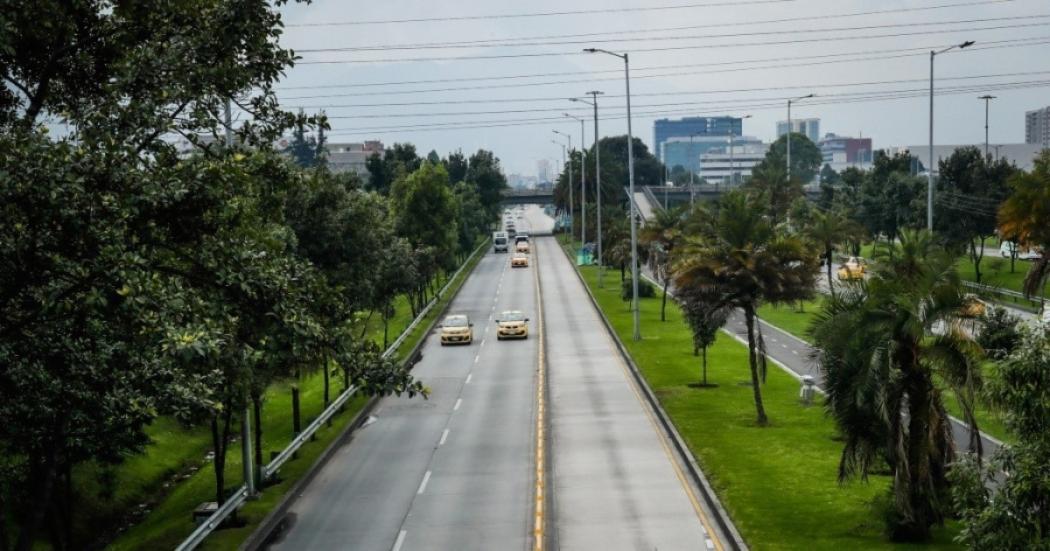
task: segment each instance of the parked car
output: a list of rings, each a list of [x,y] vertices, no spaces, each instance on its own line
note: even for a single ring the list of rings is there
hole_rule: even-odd
[[[459,314],[446,316],[440,327],[440,341],[442,346],[449,344],[472,344],[473,338],[473,323],[471,323],[467,315]]]

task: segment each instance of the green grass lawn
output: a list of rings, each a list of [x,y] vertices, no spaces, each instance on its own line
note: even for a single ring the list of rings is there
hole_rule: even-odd
[[[149,429],[155,443],[143,455],[130,458],[116,472],[127,494],[121,501],[98,499],[98,505],[122,511],[161,491],[160,485],[174,472],[191,463],[200,464],[211,447],[208,427],[182,429],[168,419],[161,418]],[[109,546],[113,549],[172,549],[192,532],[191,512],[200,502],[214,500],[214,469],[209,461],[199,470],[177,485],[136,525],[122,534]],[[356,396],[348,402],[344,412],[335,416],[332,424],[317,431],[315,441],[302,446],[296,459],[285,464],[280,473],[281,480],[261,493],[259,498],[246,504],[238,514],[242,525],[217,531],[204,541],[202,549],[233,549],[246,539],[289,489],[309,468],[352,418],[367,402],[367,397]],[[290,383],[282,382],[267,390],[263,412],[264,454],[268,460],[269,452],[283,449],[293,439]],[[424,338],[439,315],[483,255],[475,256],[425,318],[398,348],[397,357],[403,361],[417,343]],[[305,377],[300,385],[300,396],[304,427],[323,411],[323,375],[319,372]],[[401,298],[395,303],[396,312],[389,322],[390,340],[394,340],[409,324],[412,318],[407,300]],[[226,469],[227,488],[234,488],[242,483],[240,446],[234,443],[228,455]],[[375,316],[367,321],[366,336],[382,343],[383,321]],[[342,391],[340,376],[331,379],[332,398]],[[86,482],[92,482],[96,476],[84,476]]]
[[[836,438],[836,428],[819,405],[803,406],[797,401],[798,381],[777,369],[771,370],[763,391],[771,425],[762,429],[756,425],[745,347],[723,334],[709,351],[709,381],[719,384],[717,388],[691,388],[700,378],[700,359],[692,355],[691,339],[676,305],[668,304],[668,322],[659,322],[660,299],[645,299],[640,303],[643,341],[631,341],[631,314],[613,286],[600,291],[596,286],[596,269],[586,266],[582,271],[602,307],[705,472],[748,544],[754,549],[838,550],[843,549],[960,549],[951,540],[958,528],[955,522],[935,531],[935,540],[927,546],[894,545],[883,538],[881,513],[872,503],[888,493],[890,478],[875,475],[866,483],[857,481],[841,485],[837,482],[837,467],[842,445]]]

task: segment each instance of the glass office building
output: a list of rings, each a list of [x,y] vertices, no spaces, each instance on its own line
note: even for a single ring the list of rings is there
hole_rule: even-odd
[[[687,117],[675,120],[669,119],[659,119],[654,122],[654,152],[669,168],[679,164],[694,171],[699,170],[699,154],[706,149],[694,145],[691,149],[688,143],[690,135],[695,135],[693,143],[699,143],[702,136],[720,136],[725,140],[731,134],[739,137],[742,132],[742,118],[723,116],[721,117]],[[685,146],[680,145],[668,146],[666,150],[669,156],[675,154],[675,158],[664,158],[664,144],[673,138],[676,143],[686,142]]]

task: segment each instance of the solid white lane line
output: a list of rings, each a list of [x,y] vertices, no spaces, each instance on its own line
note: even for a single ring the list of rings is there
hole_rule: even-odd
[[[425,490],[427,484],[431,476],[431,471],[427,470],[423,479],[417,492],[417,494],[423,494]]]
[[[460,397],[456,402],[454,406],[453,410],[456,411],[460,408],[462,401],[462,400]]]
[[[407,534],[407,530],[401,530],[399,533],[397,538],[391,551],[400,551],[404,541],[405,537]]]
[[[449,434],[449,429],[445,428],[443,432],[441,438],[439,442],[439,446],[443,446],[446,441]]]
[[[472,379],[472,373],[470,373],[466,379],[465,384],[470,384],[470,383]]]

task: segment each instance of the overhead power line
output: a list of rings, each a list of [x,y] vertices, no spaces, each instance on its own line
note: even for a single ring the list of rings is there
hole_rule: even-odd
[[[632,68],[632,79],[652,78],[696,74],[692,72],[679,72],[650,75],[641,73],[658,70],[719,67],[728,68],[704,71],[705,73],[747,71],[769,68],[794,67],[907,57],[918,55],[927,55],[928,51],[941,49],[951,44],[939,44],[927,46],[895,49],[864,50],[826,54],[778,57],[767,57],[732,61],[660,65]],[[607,80],[620,80],[621,68],[612,70],[572,71],[467,77],[359,83],[293,86],[280,86],[278,90],[305,90],[366,88],[418,84],[432,84],[466,82],[485,82],[567,76],[613,74],[616,78],[606,79],[585,78],[580,79],[501,84],[374,92],[357,92],[334,95],[291,96],[284,99],[313,99],[355,96],[423,93],[497,88],[550,85]],[[983,50],[1043,44],[1050,40],[1050,35],[1027,38],[982,42],[959,53]],[[786,65],[784,61],[822,60]],[[774,63],[766,66],[747,66],[756,63]],[[907,55],[891,55],[905,52]]]
[[[537,40],[509,39],[485,41],[466,41],[420,44],[402,44],[357,46],[305,49],[294,50],[298,53],[355,52],[480,48],[573,45],[581,45],[605,43],[656,42],[680,40],[713,40],[759,36],[791,35],[828,32],[844,32],[951,25],[1039,19],[1044,19],[1050,16],[1045,14],[1034,15],[962,19],[942,21],[895,23],[841,27],[771,30],[714,34],[667,36],[595,38],[591,37],[568,40]],[[686,30],[693,30],[687,26]]]
[[[1046,22],[1020,24],[919,31],[846,36],[824,37],[754,42],[742,42],[638,48],[631,48],[630,53],[657,52],[702,49],[716,49],[758,46],[776,46],[792,44],[862,40],[938,34],[968,33],[999,30],[1044,27],[1050,25]],[[454,56],[384,58],[345,60],[300,61],[297,65],[334,64],[389,63],[435,61],[455,61],[530,58],[584,55],[583,51],[563,51],[561,52],[539,52],[504,54]],[[1046,15],[1037,15],[1025,19],[1050,17]]]
[[[618,8],[611,8],[518,13],[465,15],[421,18],[406,18],[400,19],[323,22],[288,24],[287,27],[323,27],[376,25],[433,22],[443,22],[550,17],[618,13],[628,13],[681,10],[718,7],[730,7],[745,8],[749,6],[795,2],[795,0],[754,0],[746,2],[732,0],[712,2],[654,6]]]
[[[811,83],[796,85],[708,90],[689,90],[664,92],[636,93],[631,97],[644,97],[690,95],[729,94],[810,88],[831,88],[926,82],[926,78],[904,79],[817,84]],[[459,100],[420,101],[352,104],[289,105],[285,107],[311,109],[315,108],[326,109],[392,107],[475,104],[486,103],[564,102],[568,99],[563,96],[548,96],[544,97],[529,97]],[[1050,70],[974,75],[950,76],[940,77],[941,81],[966,80],[1050,74]],[[400,113],[393,115],[368,115],[377,117],[386,116],[429,116],[459,114],[464,113],[434,113],[429,112],[416,114]],[[624,94],[606,94],[605,98],[622,98]],[[566,107],[559,107],[554,111],[565,111]],[[587,111],[587,106],[575,109]]]
[[[345,131],[336,130],[328,134],[353,134],[401,132],[413,131],[456,130],[525,126],[535,124],[562,124],[570,119],[560,117],[538,117],[413,124],[415,125],[359,127]],[[834,105],[856,103],[865,103],[922,97],[928,94],[927,89],[914,89],[910,91],[885,91],[858,96],[851,94],[839,94],[818,96],[807,103],[807,106]],[[1050,87],[1050,80],[1036,80],[977,86],[970,86],[938,89],[935,94],[939,96],[969,94],[982,90],[995,91],[1043,88]],[[670,110],[636,111],[633,116],[662,116],[684,114],[699,115],[723,112],[725,108],[718,105],[726,105],[724,102],[710,102],[711,107],[707,110],[695,109],[676,109]],[[783,101],[747,105],[735,105],[734,108],[752,110],[783,110]],[[603,115],[602,120],[618,120],[627,118],[624,113]]]

